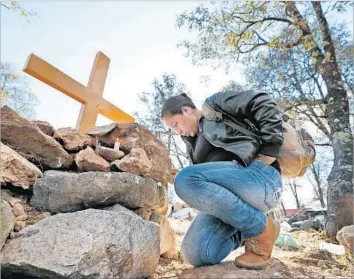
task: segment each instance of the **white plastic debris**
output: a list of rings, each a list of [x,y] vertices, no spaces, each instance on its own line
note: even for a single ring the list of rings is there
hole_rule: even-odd
[[[284,221],[281,223],[281,231],[288,232],[291,230],[291,225],[288,223]]]
[[[319,245],[319,249],[323,251],[326,251],[332,254],[339,255],[344,255],[345,253],[345,247],[342,245],[333,244],[324,242],[321,242]]]
[[[197,215],[197,211],[192,208],[183,208],[172,214],[172,218],[177,219],[184,219],[193,218]]]

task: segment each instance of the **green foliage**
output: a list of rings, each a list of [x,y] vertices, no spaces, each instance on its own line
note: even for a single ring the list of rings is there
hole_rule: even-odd
[[[187,56],[191,57],[195,64],[199,64],[204,61],[213,62],[222,60],[227,66],[242,58],[243,53],[247,57],[260,49],[269,47],[274,48],[283,48],[296,43],[300,33],[294,25],[292,25],[290,17],[286,14],[284,6],[281,2],[235,1],[227,2],[215,2],[208,6],[201,5],[193,11],[180,14],[177,19],[177,25],[179,28],[186,27],[191,31],[197,32],[199,36],[196,42],[185,41],[180,43],[179,46],[185,48]]]
[[[235,81],[231,80],[230,79],[229,83],[222,88],[221,91],[235,91],[239,92],[241,91],[245,91],[245,88],[241,85]]]
[[[1,72],[0,87],[0,96],[1,106],[6,105],[13,109],[19,114],[24,117],[32,119],[36,116],[35,108],[39,103],[37,96],[32,92],[27,83],[21,76],[14,74],[11,65],[7,63],[1,63],[0,68]]]
[[[306,52],[311,52],[312,64],[318,62],[320,52],[316,51],[318,46],[322,46],[321,51],[326,42],[322,42],[320,26],[316,19],[312,3],[302,2],[295,3],[302,12],[303,19],[294,20],[287,2],[274,1],[227,1],[219,2],[215,1],[208,5],[201,5],[191,11],[187,11],[177,16],[177,26],[182,29],[187,27],[190,31],[198,33],[197,41],[184,41],[177,45],[185,50],[185,55],[191,58],[194,64],[199,65],[204,63],[221,64],[227,68],[238,61],[247,62],[258,53],[267,53],[268,49],[287,50],[297,49]],[[345,11],[352,3],[335,2],[322,4],[326,9],[325,13]],[[329,53],[323,55],[328,59],[333,58]]]
[[[246,69],[247,83],[252,88],[261,88],[273,93],[285,110],[291,109],[302,117],[309,118],[326,134],[330,133],[327,122],[322,120],[327,116],[326,105],[327,91],[324,81],[323,75],[330,67],[323,63],[334,64],[338,63],[345,88],[353,92],[354,77],[352,63],[353,46],[348,41],[350,34],[344,24],[331,26],[332,39],[336,55],[336,62],[332,51],[329,47],[332,43],[323,32],[323,27],[318,20],[314,10],[313,3],[301,2],[292,3],[285,2],[226,1],[222,2],[213,2],[209,5],[201,5],[194,10],[180,14],[177,18],[177,24],[180,28],[188,26],[190,30],[198,33],[198,39],[193,42],[188,41],[182,42],[179,46],[185,48],[187,56],[191,57],[194,64],[211,63],[228,67],[242,61]],[[349,3],[335,2],[322,4],[326,14],[340,12],[353,5]],[[300,9],[302,14],[294,16]]]
[[[259,53],[252,58],[245,71],[247,82],[255,88],[261,88],[273,93],[281,107],[286,111],[299,119],[308,120],[312,121],[320,130],[328,136],[330,136],[327,119],[327,99],[328,93],[321,75],[312,62],[313,58],[307,53],[297,48],[288,51],[273,49],[263,53]],[[352,66],[352,61],[353,47],[350,41],[350,34],[347,28],[343,25],[338,25],[331,28],[332,37],[336,50],[338,63],[341,70],[343,83],[347,89],[353,88],[354,74],[354,70]]]

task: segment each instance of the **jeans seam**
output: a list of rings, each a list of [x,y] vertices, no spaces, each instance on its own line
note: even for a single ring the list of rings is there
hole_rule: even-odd
[[[268,193],[269,193],[268,189],[268,185],[269,181],[265,184],[265,197],[264,201],[266,205],[267,205],[269,209],[273,209],[272,208],[269,202],[268,201]]]
[[[274,208],[274,206],[271,206],[267,199],[268,198],[269,190],[268,188],[270,187],[273,192],[275,199],[275,204],[277,204],[279,202],[280,198],[280,194],[278,192],[279,188],[275,187],[275,183],[271,183],[274,185],[271,185],[268,183],[273,182],[272,179],[269,179],[265,185],[265,199],[264,201],[265,203],[269,208],[270,209]]]
[[[209,262],[211,262],[211,260],[209,256],[209,246],[214,235],[219,231],[222,226],[222,224],[219,224],[218,227],[214,233],[212,234],[211,235],[207,241],[206,250],[206,257]]]
[[[205,173],[208,173],[210,170],[204,170],[205,171],[201,171],[197,173],[201,175],[206,179],[205,182],[211,182],[207,176],[206,177]],[[218,170],[223,170],[221,169],[229,168],[227,167],[223,168],[218,168]],[[238,168],[237,167],[236,164],[234,167]],[[246,168],[245,168],[246,170],[248,169]],[[211,170],[211,171],[215,171],[213,170]]]

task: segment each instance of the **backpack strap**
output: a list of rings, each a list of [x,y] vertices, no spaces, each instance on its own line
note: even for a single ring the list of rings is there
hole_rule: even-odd
[[[258,135],[252,132],[238,124],[236,120],[233,119],[232,121],[223,117],[223,114],[214,110],[211,106],[204,102],[202,106],[202,113],[207,119],[216,121],[217,122],[223,122],[233,128],[244,134],[244,135],[258,137]]]

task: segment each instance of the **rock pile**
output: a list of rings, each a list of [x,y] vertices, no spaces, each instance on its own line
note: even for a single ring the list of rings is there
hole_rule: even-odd
[[[2,277],[7,278],[145,278],[152,276],[157,266],[160,256],[175,257],[175,238],[165,214],[167,207],[166,186],[171,174],[169,155],[164,145],[145,128],[137,124],[113,124],[101,127],[94,127],[86,135],[75,129],[67,128],[56,130],[48,123],[41,121],[29,121],[21,117],[5,105],[1,110],[1,193],[1,233],[0,238]]]

